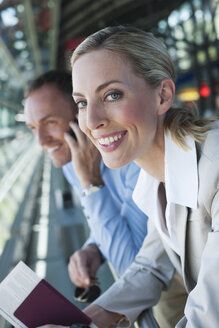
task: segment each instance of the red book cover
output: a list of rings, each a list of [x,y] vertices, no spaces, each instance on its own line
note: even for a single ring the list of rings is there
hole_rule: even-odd
[[[17,309],[14,313],[14,316],[18,318],[22,322],[29,328],[34,328],[42,325],[49,324],[54,324],[59,325],[70,326],[77,323],[80,324],[88,325],[91,323],[91,319],[86,315],[66,298],[47,282],[43,279],[37,285]]]

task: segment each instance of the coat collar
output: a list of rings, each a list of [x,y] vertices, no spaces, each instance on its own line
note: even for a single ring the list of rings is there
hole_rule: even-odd
[[[165,184],[167,200],[168,203],[172,203],[192,208],[197,208],[198,190],[198,183],[197,160],[196,148],[194,140],[190,137],[185,138],[186,145],[190,148],[186,151],[178,146],[173,140],[169,132],[165,136]],[[160,182],[150,175],[145,170],[141,169],[137,183],[133,193],[133,198],[140,209],[149,215],[155,203],[155,197],[157,197],[157,190]]]

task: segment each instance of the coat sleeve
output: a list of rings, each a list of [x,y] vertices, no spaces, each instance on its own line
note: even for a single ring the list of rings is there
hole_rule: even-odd
[[[174,268],[165,251],[161,240],[154,226],[149,219],[148,222],[148,234],[140,250],[131,266],[126,271],[122,277],[115,283],[101,296],[97,299],[94,303],[109,311],[124,314],[126,323],[132,324],[143,311],[149,309],[158,302],[162,289],[168,288],[174,273]]]
[[[177,328],[185,327],[188,328],[213,328],[218,327],[219,317],[219,286],[218,282],[219,272],[219,160],[210,162],[210,165],[205,165],[205,172],[203,172],[204,177],[203,190],[203,201],[206,212],[210,215],[212,222],[211,230],[208,234],[206,243],[202,255],[200,269],[196,286],[190,293],[188,297],[185,309],[185,317],[177,326]]]

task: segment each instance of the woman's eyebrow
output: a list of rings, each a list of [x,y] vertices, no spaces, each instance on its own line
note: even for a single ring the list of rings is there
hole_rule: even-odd
[[[122,83],[118,80],[111,80],[109,81],[108,81],[102,84],[97,87],[96,92],[98,92],[105,88],[109,85],[113,83]]]
[[[109,81],[108,81],[98,86],[95,91],[97,93],[101,91],[101,90],[105,88],[109,85],[113,83],[121,83],[121,81],[117,80],[111,80]],[[74,92],[73,90],[72,96],[82,96],[84,95],[78,92]]]

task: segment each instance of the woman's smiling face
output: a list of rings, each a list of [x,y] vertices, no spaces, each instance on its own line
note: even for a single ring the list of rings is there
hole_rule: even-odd
[[[79,125],[83,132],[89,137],[99,150],[105,163],[109,167],[114,168],[123,166],[134,160],[139,163],[146,158],[151,151],[153,151],[153,146],[156,142],[156,138],[158,122],[158,112],[160,100],[159,93],[159,88],[153,88],[146,83],[144,79],[135,73],[130,63],[127,59],[107,50],[101,49],[84,54],[77,59],[73,66],[72,79],[73,77],[73,96],[78,108],[79,114]]]

